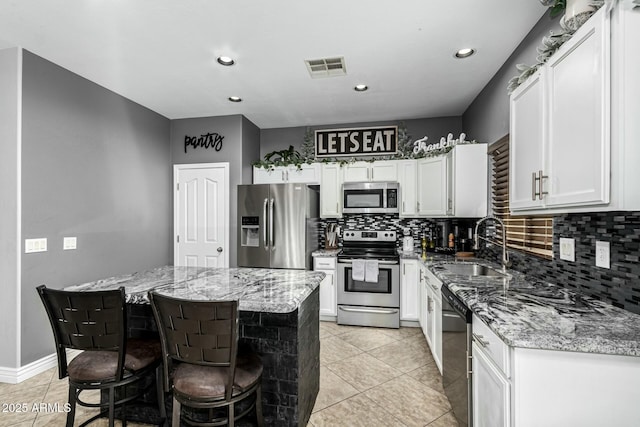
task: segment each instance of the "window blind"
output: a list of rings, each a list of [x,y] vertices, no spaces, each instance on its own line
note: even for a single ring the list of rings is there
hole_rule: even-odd
[[[507,243],[508,247],[549,259],[553,258],[553,216],[511,216],[509,209],[509,137],[508,135],[488,147],[491,163],[491,193],[493,214],[504,222]],[[496,223],[494,239],[502,243],[502,232],[500,224]]]

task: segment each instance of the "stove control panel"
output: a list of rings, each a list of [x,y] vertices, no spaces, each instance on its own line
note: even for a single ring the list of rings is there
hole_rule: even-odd
[[[384,231],[369,231],[349,230],[345,230],[343,234],[343,241],[374,241],[395,242],[397,235],[396,231],[390,230]]]

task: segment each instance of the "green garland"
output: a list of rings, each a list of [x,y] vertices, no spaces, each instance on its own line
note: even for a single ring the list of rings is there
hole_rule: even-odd
[[[374,156],[363,159],[358,159],[354,157],[324,157],[320,159],[315,159],[315,136],[314,131],[307,127],[302,141],[300,152],[296,151],[291,144],[287,150],[275,150],[265,155],[263,159],[253,162],[251,166],[272,170],[276,167],[294,165],[300,170],[303,164],[310,164],[314,162],[325,163],[337,163],[342,166],[359,161],[373,162],[383,160],[417,159],[425,157],[433,157],[445,154],[451,150],[454,145],[427,152],[420,150],[416,153],[414,150],[416,143],[408,132],[404,122],[400,122],[398,126],[398,150],[396,154],[385,156]],[[474,141],[461,141],[460,144],[476,143],[475,139]]]

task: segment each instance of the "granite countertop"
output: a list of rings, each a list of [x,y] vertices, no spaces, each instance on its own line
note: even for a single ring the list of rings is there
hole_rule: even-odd
[[[400,248],[398,248],[398,253],[401,259],[412,259],[421,260],[427,264],[435,262],[446,261],[452,261],[456,260],[455,255],[443,253],[427,252],[427,258],[424,260],[421,259],[421,250],[408,251],[404,251]]]
[[[343,248],[338,248],[336,249],[319,249],[315,251],[312,252],[312,257],[336,257],[338,254],[342,249]]]
[[[513,347],[633,356],[640,356],[640,316],[571,290],[546,282],[532,280],[512,270],[505,282],[502,278],[471,277],[449,274],[443,267],[446,261],[429,266],[435,275],[507,344]],[[500,269],[495,265],[482,260],[477,263]]]
[[[147,293],[152,289],[164,295],[180,298],[198,300],[226,300],[235,299],[239,300],[239,309],[243,311],[278,313],[288,313],[294,311],[319,285],[326,274],[319,272],[296,270],[249,268],[209,268],[164,266],[146,271],[112,277],[65,288],[70,291],[87,291],[116,289],[121,286],[125,286],[126,303],[149,304]]]

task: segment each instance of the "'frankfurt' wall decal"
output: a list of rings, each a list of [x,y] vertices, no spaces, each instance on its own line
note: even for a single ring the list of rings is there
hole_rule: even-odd
[[[397,153],[397,126],[387,126],[383,127],[357,128],[345,129],[315,130],[315,157],[357,156],[378,155],[391,155]]]
[[[186,154],[187,149],[190,145],[193,148],[202,147],[206,149],[209,148],[214,148],[216,152],[222,150],[222,142],[225,137],[215,132],[210,133],[204,134],[198,137],[195,136],[191,137],[185,134],[184,150]]]

